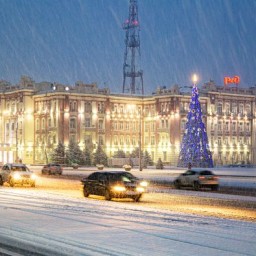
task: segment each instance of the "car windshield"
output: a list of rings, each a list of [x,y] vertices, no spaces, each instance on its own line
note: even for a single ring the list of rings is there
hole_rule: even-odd
[[[24,166],[12,166],[11,169],[12,171],[27,172],[28,172],[28,169]]]
[[[121,173],[117,174],[113,174],[109,176],[109,180],[114,181],[130,182],[131,182],[137,179],[136,177],[128,173]]]
[[[131,181],[133,180],[137,180],[138,178],[133,175],[132,174],[127,172],[128,173],[124,173],[121,175],[127,178]]]
[[[210,171],[206,170],[205,171],[201,171],[200,174],[201,175],[212,175],[214,174]]]

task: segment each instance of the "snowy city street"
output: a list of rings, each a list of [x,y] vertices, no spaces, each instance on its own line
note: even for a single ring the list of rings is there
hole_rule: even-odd
[[[256,247],[255,241],[256,229],[256,222],[239,221],[181,213],[162,209],[154,209],[138,203],[129,202],[121,203],[113,201],[109,202],[104,200],[77,198],[71,195],[63,194],[59,191],[55,192],[37,191],[30,189],[19,188],[11,189],[3,186],[0,191],[0,212],[1,246],[0,253],[10,250],[15,252],[19,255],[27,255],[30,250],[36,255],[169,255],[255,255]]]
[[[104,197],[94,196],[83,198],[80,180],[75,180],[53,176],[44,177],[39,175],[39,167],[37,167],[38,179],[36,188],[24,187],[18,187],[12,188],[7,185],[0,188],[0,254],[7,255],[192,255],[255,255],[256,215],[256,198],[249,196],[228,195],[202,191],[149,188],[149,192],[145,194],[140,203],[135,203],[129,199],[105,201]],[[158,174],[158,178],[163,177],[163,170],[144,170],[141,176],[149,177],[151,172],[151,181]],[[81,177],[90,171],[66,169],[67,173],[77,173]],[[255,173],[251,170],[248,174]]]

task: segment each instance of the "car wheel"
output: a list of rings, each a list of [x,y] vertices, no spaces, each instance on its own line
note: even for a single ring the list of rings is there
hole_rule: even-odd
[[[177,181],[174,181],[174,186],[176,189],[180,189],[181,187],[180,181],[179,180],[175,180]]]
[[[218,185],[214,185],[211,187],[212,191],[216,191],[220,188],[219,187]]]
[[[105,199],[109,201],[110,200],[112,199],[111,195],[109,190],[107,189],[105,192]]]
[[[135,196],[134,199],[135,202],[139,202],[141,197],[141,195],[137,195],[139,196]]]
[[[4,184],[2,177],[0,175],[0,186],[3,186],[3,182]]]
[[[199,191],[201,187],[199,183],[198,182],[194,182],[193,186],[194,188],[194,190]]]
[[[87,188],[84,186],[83,191],[84,197],[88,197],[89,196],[89,192]]]

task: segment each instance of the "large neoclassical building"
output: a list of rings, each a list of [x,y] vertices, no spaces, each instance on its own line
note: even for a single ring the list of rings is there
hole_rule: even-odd
[[[93,151],[100,143],[110,158],[119,148],[129,153],[140,144],[143,151],[147,150],[155,162],[159,158],[171,165],[177,165],[178,157],[191,97],[191,92],[184,93],[180,90],[179,86],[175,85],[169,88],[158,88],[152,95],[142,96],[122,94],[113,94],[106,88],[98,88],[96,84],[87,84],[79,82],[72,86],[46,82],[37,83],[30,78],[23,76],[17,85],[13,85],[6,81],[0,81],[0,162],[12,162],[19,158],[27,164],[42,164],[47,162],[51,151],[61,141],[67,146],[71,139],[76,141],[82,149],[87,146]],[[256,119],[255,115],[256,87],[245,88],[222,86],[218,86],[211,80],[199,88],[200,101],[203,115],[203,120],[207,128],[208,138],[215,165],[221,165],[242,162],[256,164],[255,135]]]

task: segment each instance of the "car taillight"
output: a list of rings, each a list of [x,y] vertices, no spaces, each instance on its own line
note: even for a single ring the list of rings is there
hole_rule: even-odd
[[[214,176],[213,179],[218,180],[220,178],[218,176]]]
[[[206,178],[203,176],[199,176],[200,181],[201,180],[204,180]]]

